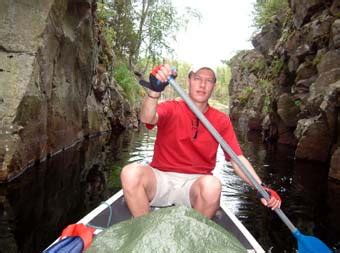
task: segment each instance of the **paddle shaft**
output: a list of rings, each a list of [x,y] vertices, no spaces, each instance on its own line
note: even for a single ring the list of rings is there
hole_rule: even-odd
[[[214,127],[204,115],[193,102],[189,96],[183,90],[171,77],[169,80],[169,82],[171,85],[187,104],[194,114],[198,117],[201,122],[208,130],[218,142],[222,148],[240,168],[244,174],[245,174],[252,184],[256,189],[266,200],[271,199],[269,195],[256,180],[246,167],[231,148],[225,141],[221,135],[217,131]],[[297,229],[288,218],[280,208],[273,209],[276,213],[286,225],[293,234]]]

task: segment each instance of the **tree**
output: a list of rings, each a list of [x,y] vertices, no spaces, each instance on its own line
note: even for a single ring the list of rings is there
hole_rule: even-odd
[[[196,10],[188,7],[184,9],[183,13],[180,14],[173,5],[171,0],[158,0],[156,1],[152,1],[153,3],[150,7],[145,22],[144,28],[141,39],[139,61],[141,58],[145,59],[144,64],[144,69],[147,69],[150,63],[161,62],[163,54],[170,55],[174,52],[170,45],[172,41],[176,39],[176,35],[179,30],[185,29],[190,20],[195,19],[200,20],[201,14]]]
[[[124,89],[127,98],[132,102],[136,93],[131,91],[136,87],[130,86],[132,72],[137,66],[140,71],[145,73],[148,69],[150,64],[161,63],[163,55],[170,55],[173,50],[170,45],[172,41],[176,37],[176,33],[187,25],[190,19],[195,18],[200,19],[200,14],[195,10],[187,7],[180,15],[170,0],[102,0],[98,2],[98,10],[99,24],[110,49],[113,50],[118,59],[114,60],[115,66],[113,71],[111,71],[119,85]]]
[[[113,13],[114,13],[113,18],[112,27],[115,33],[114,50],[116,55],[120,58],[130,59],[131,56],[135,54],[136,43],[137,39],[137,34],[135,30],[135,14],[133,9],[133,5],[131,0],[115,0],[113,7],[114,8]]]
[[[272,22],[273,15],[274,16],[279,16],[286,15],[288,10],[289,10],[289,5],[287,0],[256,0],[254,7],[253,15],[254,15],[253,21],[254,27],[260,30],[266,25]]]
[[[101,0],[100,17],[109,25],[104,27],[113,31],[105,34],[114,34],[113,48],[116,55],[122,59],[126,59],[131,67],[138,62],[144,63],[143,69],[146,69],[150,62],[160,61],[162,55],[173,52],[170,44],[177,32],[181,28],[186,26],[191,18],[200,18],[200,14],[195,10],[190,8],[186,8],[184,13],[180,15],[170,0],[117,0],[113,1],[107,0]]]

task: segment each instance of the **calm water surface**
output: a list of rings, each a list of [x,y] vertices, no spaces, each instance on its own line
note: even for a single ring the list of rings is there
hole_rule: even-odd
[[[28,171],[18,179],[7,185],[0,185],[0,252],[39,252],[52,242],[66,225],[74,223],[104,200],[120,189],[119,174],[121,168],[127,163],[142,160],[150,160],[152,156],[154,138],[154,132],[149,132],[143,131],[127,131],[119,135],[103,136],[87,141],[68,151],[54,157]],[[240,142],[245,154],[253,164],[258,173],[264,181],[273,188],[278,190],[283,200],[282,209],[302,233],[315,236],[324,241],[334,249],[340,249],[340,185],[327,180],[327,166],[314,162],[312,163],[293,161],[293,150],[287,146],[267,147],[262,144],[260,135],[256,133],[239,133]],[[289,231],[275,213],[262,206],[253,190],[235,175],[224,160],[223,152],[219,149],[217,166],[215,173],[223,182],[223,200],[268,252],[296,252],[295,241]]]

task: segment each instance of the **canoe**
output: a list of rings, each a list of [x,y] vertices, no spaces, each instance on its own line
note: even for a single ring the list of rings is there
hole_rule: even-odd
[[[101,227],[107,227],[117,223],[132,218],[131,214],[128,209],[123,195],[123,191],[121,190],[115,194],[81,219],[78,223],[92,226],[97,227],[95,234],[102,232]],[[220,202],[220,207],[216,215],[212,220],[224,228],[235,236],[239,241],[247,250],[247,252],[265,252],[261,246],[252,235],[242,224],[236,217],[233,213],[230,212],[224,203]]]

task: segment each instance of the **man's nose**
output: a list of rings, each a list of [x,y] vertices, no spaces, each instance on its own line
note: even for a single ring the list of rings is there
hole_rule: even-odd
[[[201,79],[200,82],[200,87],[205,87],[207,82],[207,80],[205,79]]]

